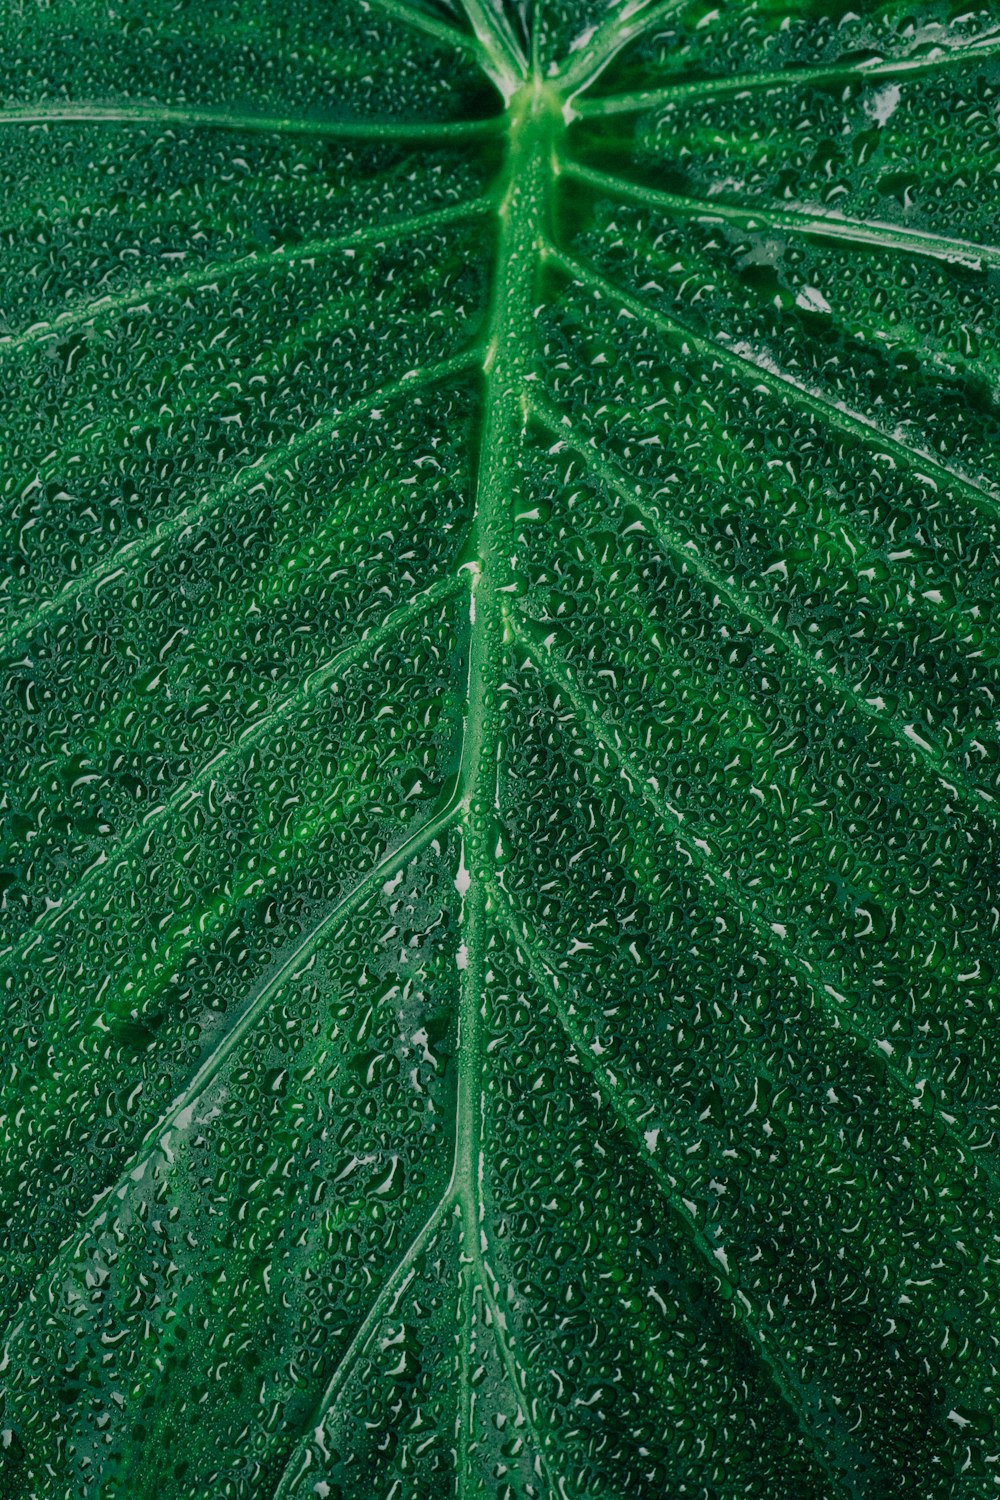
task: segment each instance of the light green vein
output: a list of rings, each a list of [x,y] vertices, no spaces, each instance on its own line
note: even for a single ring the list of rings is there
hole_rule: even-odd
[[[772,229],[926,257],[949,264],[956,264],[977,270],[1000,267],[1000,247],[975,243],[883,222],[848,219],[816,208],[762,206],[751,209],[699,200],[651,188],[566,161],[562,166],[565,177],[608,193],[621,200],[659,209],[707,224],[732,223],[750,231]]]
[[[441,1199],[394,1271],[395,1285],[386,1284],[345,1351],[314,1409],[308,1429],[319,1430],[338,1400],[356,1358],[364,1351],[391,1298],[402,1293],[412,1278],[411,1269],[423,1246],[430,1240],[443,1214],[453,1205],[461,1214],[463,1241],[466,1233],[469,1168],[468,1125],[460,1098],[457,1102],[452,1161],[449,1180]],[[445,809],[430,823],[427,839],[446,828],[453,817],[467,809],[478,778],[481,746],[480,728],[467,713],[456,786]],[[286,1500],[307,1472],[311,1459],[307,1438],[303,1436],[295,1446],[283,1470],[273,1500]],[[462,1074],[469,1075],[468,1037],[462,1038],[463,1021],[468,1024],[466,1013],[470,981],[465,977],[459,1017],[459,1093],[462,1089]],[[477,581],[476,571],[469,569],[470,601]],[[471,1317],[471,1297],[466,1304]],[[470,662],[470,678],[474,670]]]
[[[684,10],[691,0],[662,0],[659,4],[640,6],[619,5],[615,14],[601,24],[582,44],[571,49],[570,57],[556,75],[558,83],[567,95],[574,95],[588,88],[621,50],[657,25]],[[566,109],[570,117],[580,112],[571,101]]]
[[[504,116],[495,116],[483,120],[434,123],[402,121],[377,122],[327,120],[237,113],[219,109],[164,105],[150,101],[139,103],[66,102],[16,106],[0,110],[0,126],[62,124],[114,124],[221,129],[248,132],[316,136],[324,138],[376,142],[382,141],[445,142],[491,136],[504,129]]]
[[[643,501],[642,486],[630,480],[623,470],[599,453],[593,444],[533,390],[529,405],[536,419],[557,443],[571,448],[598,481],[641,514],[664,549],[700,577],[788,653],[807,674],[831,690],[923,766],[952,794],[967,802],[977,812],[1000,824],[1000,807],[991,793],[969,781],[962,769],[949,766],[943,752],[906,732],[915,728],[900,717],[881,710],[841,676],[800,646],[793,636],[766,615],[746,595],[703,559],[695,547],[672,529]]]
[[[644,806],[659,821],[669,814],[677,845],[703,873],[710,885],[740,913],[759,936],[765,948],[810,990],[839,1027],[867,1048],[899,1091],[901,1101],[912,1106],[915,1069],[913,1077],[885,1053],[876,1030],[865,1021],[866,1012],[859,1004],[849,1011],[847,998],[822,978],[822,962],[814,956],[804,956],[796,942],[785,943],[768,920],[758,914],[706,838],[682,827],[687,818],[661,793],[657,778],[638,764],[617,723],[610,723],[599,709],[588,702],[571,677],[551,653],[541,654],[511,612],[506,615],[508,631],[539,675],[565,696],[586,732],[597,743],[617,756],[632,792],[633,805]],[[1000,1183],[1000,1171],[964,1139],[953,1117],[936,1105],[934,1110],[965,1164],[973,1158],[994,1185]]]
[[[527,76],[527,64],[522,49],[515,36],[504,8],[493,0],[462,0],[463,7],[487,61],[484,70],[500,91],[507,104]]]
[[[459,1212],[463,1255],[468,1268],[478,1268],[480,1223],[479,1164],[481,1149],[482,1074],[481,1017],[484,981],[485,935],[484,887],[479,876],[490,857],[488,815],[497,793],[497,723],[491,700],[497,676],[503,626],[500,587],[509,567],[503,542],[513,451],[525,426],[518,394],[525,356],[517,335],[532,298],[538,263],[539,218],[546,202],[549,126],[529,102],[512,125],[497,248],[497,275],[488,318],[482,363],[485,380],[483,427],[467,567],[470,577],[470,640],[465,725],[457,785],[452,804],[461,815],[464,861],[467,850],[472,883],[463,898],[461,927],[466,953],[459,1000],[455,1142],[451,1178],[445,1197]],[[276,1500],[290,1494],[306,1470],[309,1449],[300,1441],[279,1484]],[[330,1385],[318,1404],[314,1425],[320,1426],[341,1387]],[[471,1348],[471,1328],[466,1324],[460,1334],[462,1349]],[[472,1319],[472,1294],[463,1294],[463,1314]],[[378,1315],[373,1308],[372,1320],[357,1347],[368,1337]]]
[[[225,485],[183,508],[179,513],[98,562],[67,584],[59,593],[37,604],[31,612],[0,632],[0,653],[6,650],[51,618],[68,609],[81,594],[111,582],[158,548],[176,539],[215,508],[248,491],[252,486],[295,463],[298,459],[388,402],[423,389],[469,369],[480,362],[483,354],[478,346],[428,368],[412,370],[336,414],[320,420],[287,443],[265,453],[241,470]]]
[[[726,343],[700,335],[676,318],[652,308],[620,286],[604,278],[600,272],[552,246],[546,246],[546,256],[567,275],[591,291],[614,302],[636,318],[680,340],[699,353],[726,365],[744,380],[752,378],[770,392],[796,404],[845,433],[877,446],[880,450],[958,490],[994,519],[1000,518],[1000,499],[974,480],[927,453],[883,432],[874,422],[848,406],[810,388],[753,353],[747,345]]]
[[[489,1311],[496,1346],[508,1380],[522,1412],[539,1463],[550,1488],[563,1500],[569,1500],[564,1478],[553,1475],[548,1448],[553,1439],[550,1432],[543,1438],[538,1428],[533,1411],[537,1399],[528,1392],[528,1372],[518,1359],[512,1339],[508,1335],[506,1315],[499,1304],[493,1284],[496,1280],[489,1266],[484,1250],[477,1245],[475,1252],[475,1260],[479,1284]],[[491,883],[490,890],[491,894],[497,890]]]
[[[447,829],[457,811],[461,789],[459,785],[442,808],[356,880],[353,886],[309,929],[250,995],[233,1025],[218,1039],[195,1073],[153,1127],[148,1130],[116,1180],[96,1198],[38,1278],[18,1312],[23,1313],[26,1304],[36,1302],[38,1283],[51,1279],[60,1266],[73,1257],[89,1233],[99,1229],[109,1216],[108,1198],[123,1199],[153,1161],[171,1130],[186,1128],[193,1108],[220,1074],[283,983],[308,963],[329,931],[392,874]],[[28,1324],[25,1315],[3,1335],[4,1358],[0,1368],[6,1365],[11,1349]],[[444,1198],[435,1213],[444,1211]]]
[[[673,836],[690,861],[705,872],[711,885],[721,893],[759,935],[768,950],[776,954],[795,972],[802,974],[811,987],[816,988],[820,965],[779,941],[770,923],[756,912],[706,838],[686,829],[686,816],[660,792],[658,778],[638,764],[618,724],[607,719],[601,710],[588,701],[567,670],[550,652],[541,653],[511,610],[507,612],[507,626],[510,636],[521,649],[541,679],[563,694],[586,731],[595,742],[619,758],[631,788],[638,788],[637,799],[658,820],[670,816]],[[829,1009],[830,999],[817,989],[823,1004]]]
[[[383,1283],[366,1316],[355,1332],[335,1366],[309,1424],[310,1432],[320,1427],[335,1409],[358,1359],[364,1355],[381,1321],[387,1316],[391,1316],[416,1275],[416,1263],[433,1239],[449,1207],[449,1195],[447,1190],[440,1198]],[[296,1444],[285,1466],[273,1495],[273,1500],[285,1500],[293,1494],[310,1467],[312,1454],[307,1440],[303,1439]]]
[[[128,408],[129,434],[165,434],[180,447],[185,440],[176,430],[178,426],[218,418],[220,406],[232,401],[234,370],[232,353],[226,363],[199,382],[193,360],[177,373],[178,382],[170,402],[161,401],[155,411],[150,401]],[[347,297],[332,294],[322,299],[318,310],[291,323],[286,334],[265,341],[251,361],[254,374],[272,380],[283,393],[289,374],[303,354],[312,359],[319,345],[330,340],[334,331],[354,336],[356,309]],[[67,439],[48,450],[41,462],[28,467],[23,476],[33,487],[47,479],[63,477],[66,463],[76,468],[93,457],[99,467],[107,462],[119,441],[118,432],[123,412],[110,409],[97,418],[91,401],[85,401],[81,409],[71,402],[62,416]],[[424,268],[408,278],[390,276],[378,299],[384,315],[399,311],[401,328],[414,290],[428,285],[428,267],[438,262],[430,255]],[[369,262],[363,272],[370,282],[377,280],[378,266]],[[3,614],[12,620],[19,605],[6,599]],[[464,330],[458,317],[449,326],[455,340]],[[226,313],[225,301],[206,310],[213,314]],[[447,323],[436,323],[438,338],[444,340]],[[248,467],[245,455],[240,455],[243,467]],[[193,385],[185,378],[194,373]]]
[[[744,344],[726,343],[696,333],[687,325],[669,315],[653,309],[620,286],[607,280],[595,269],[551,246],[546,246],[546,257],[569,277],[592,292],[615,303],[633,317],[677,339],[696,352],[727,367],[743,381],[752,380],[767,391],[809,412],[822,422],[860,440],[947,487],[955,489],[993,519],[1000,519],[1000,498],[973,479],[931,455],[889,435],[861,413],[778,370],[774,364]]]
[[[511,581],[509,498],[517,479],[516,455],[527,424],[521,395],[527,371],[542,229],[549,205],[553,133],[557,126],[550,101],[537,90],[521,95],[512,116],[495,254],[495,276],[487,324],[482,423],[473,523],[467,548],[473,579],[466,726],[463,757],[467,765],[467,786],[463,804],[463,856],[470,883],[463,897],[461,923],[466,952],[460,991],[458,1027],[455,1194],[460,1213],[463,1256],[480,1275],[483,1210],[479,1171],[483,1147],[483,1071],[482,1020],[486,983],[487,914],[483,874],[493,863],[492,819],[498,796],[499,730],[495,698],[502,662],[504,591]],[[501,1351],[506,1370],[518,1390],[508,1355]],[[546,1463],[544,1450],[536,1444],[540,1462]]]
[[[234,743],[219,750],[192,776],[180,784],[164,801],[152,808],[110,854],[103,852],[81,877],[67,897],[49,907],[16,942],[0,950],[0,958],[12,953],[26,958],[43,939],[46,932],[77,910],[95,885],[106,875],[119,873],[122,863],[153,829],[176,812],[185,812],[201,791],[269,733],[311,706],[326,686],[384,642],[395,637],[427,609],[450,598],[464,589],[462,580],[453,575],[434,584],[406,604],[390,611],[383,621],[307,675],[301,683],[266,712],[245,726]]]
[[[500,886],[503,901],[498,903],[505,914],[504,923],[509,936],[543,995],[548,995],[559,1024],[572,1047],[578,1064],[592,1077],[613,1114],[639,1149],[638,1154],[691,1241],[716,1276],[722,1276],[722,1267],[693,1215],[689,1212],[664,1166],[644,1146],[644,1128],[635,1116],[629,1092],[597,1058],[559,990],[560,983],[568,983],[555,962],[545,951],[525,920],[516,913],[509,894]],[[823,1467],[842,1495],[852,1494],[816,1428],[795,1374],[762,1334],[748,1302],[741,1296],[733,1299],[732,1306],[772,1380],[773,1385]]]
[[[150,300],[170,297],[191,290],[215,288],[227,280],[271,268],[309,263],[355,247],[393,246],[403,239],[447,227],[486,214],[495,206],[488,197],[362,228],[337,237],[325,237],[267,252],[256,252],[224,262],[212,262],[164,279],[147,281],[140,286],[89,298],[47,321],[33,325],[16,334],[0,336],[0,353],[21,353],[76,328],[119,316],[128,311],[144,310]]]
[[[462,1263],[459,1268],[459,1277],[457,1318],[459,1330],[458,1343],[458,1393],[455,1428],[456,1454],[456,1500],[471,1500],[474,1483],[471,1467],[475,1402],[475,1395],[472,1389],[472,1364],[476,1344],[473,1327],[474,1317],[474,1285],[471,1265]]]
[[[824,316],[829,320],[829,328],[850,341],[868,344],[876,352],[890,358],[902,352],[916,359],[922,368],[935,371],[951,381],[988,383],[992,391],[1000,387],[993,350],[962,353],[952,349],[948,354],[930,345],[909,321],[885,323],[870,306],[849,298],[846,305],[840,305],[836,278],[832,284],[835,304]],[[683,276],[685,291],[688,277],[702,276],[706,285],[719,292],[725,284],[738,303],[745,294],[746,288],[732,264],[722,264],[712,251],[719,248],[716,240],[699,248],[690,235],[676,237],[675,248],[683,260],[664,259],[664,246],[650,243],[650,237],[663,227],[663,219],[654,219],[637,239],[636,253],[655,280],[665,274],[675,288]],[[677,213],[691,222],[725,226],[726,204],[718,212],[706,202],[703,213]],[[750,210],[754,223],[747,232],[766,227],[767,211],[761,216]],[[885,250],[922,255],[919,247],[907,250],[885,244]],[[787,226],[786,233],[808,233],[797,224]],[[815,236],[821,243],[831,238],[818,228]],[[927,255],[942,265],[949,261]],[[842,241],[834,235],[831,242],[839,245]],[[942,334],[947,341],[948,328]]]
[[[469,53],[485,71],[490,59],[477,38],[466,33],[444,20],[414,6],[406,4],[404,0],[369,0],[370,4],[384,14],[410,28],[421,32],[456,49]]]
[[[1000,36],[992,34],[968,45],[940,49],[937,53],[915,58],[886,59],[869,63],[843,63],[701,79],[633,93],[581,101],[573,107],[575,116],[581,118],[639,112],[670,104],[744,93],[752,90],[782,88],[905,77],[989,59],[1000,53]]]

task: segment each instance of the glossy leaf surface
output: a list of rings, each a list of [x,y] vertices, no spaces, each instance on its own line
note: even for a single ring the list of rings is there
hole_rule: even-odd
[[[3,713],[0,1496],[282,1500],[736,1500],[987,1496],[1000,1481],[998,1060],[1000,519],[997,323],[1000,36],[992,7],[560,0],[355,0],[18,6],[8,3],[0,135]]]

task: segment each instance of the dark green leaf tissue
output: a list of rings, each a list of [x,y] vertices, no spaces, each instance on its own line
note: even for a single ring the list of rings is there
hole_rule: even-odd
[[[989,1500],[1000,1485],[1000,8],[915,0],[154,0],[0,0],[0,1500]]]

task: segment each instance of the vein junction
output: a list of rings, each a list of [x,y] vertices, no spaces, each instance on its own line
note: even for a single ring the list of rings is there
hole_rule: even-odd
[[[570,280],[731,370],[737,379],[763,385],[859,443],[875,441],[903,463],[918,463],[989,515],[997,513],[994,496],[938,460],[885,435],[860,415],[758,363],[745,353],[696,333],[557,249],[549,220],[567,109],[557,88],[525,73],[524,61],[489,0],[465,0],[477,41],[505,98],[506,163],[499,191],[493,291],[484,343],[465,355],[404,377],[380,393],[395,397],[475,364],[483,370],[482,413],[473,527],[459,565],[468,585],[471,622],[465,728],[457,787],[446,805],[360,880],[332,915],[339,917],[440,833],[458,829],[464,845],[459,889],[463,897],[456,1129],[448,1184],[400,1253],[336,1363],[310,1425],[279,1482],[277,1496],[292,1496],[309,1465],[309,1443],[341,1399],[355,1365],[417,1279],[419,1262],[450,1221],[459,1238],[461,1320],[457,1471],[459,1494],[471,1493],[476,1399],[470,1380],[476,1317],[483,1314],[495,1333],[497,1354],[531,1440],[535,1470],[551,1494],[566,1495],[563,1479],[552,1469],[555,1439],[524,1390],[526,1372],[507,1319],[483,1202],[484,1020],[492,935],[503,931],[525,955],[527,968],[610,1105],[635,1135],[643,1124],[633,1095],[591,1052],[565,992],[557,961],[508,909],[510,898],[494,867],[501,746],[496,699],[505,642],[515,640],[529,656],[534,644],[519,633],[512,602],[517,589],[511,517],[516,508],[526,428],[530,417],[557,443],[572,447],[606,488],[624,503],[636,504],[627,478],[537,396],[529,400],[538,279],[544,259]],[[769,211],[774,226],[795,233],[862,243],[973,267],[997,263],[998,249],[852,219],[835,219],[798,208]],[[656,529],[661,544],[745,613],[796,661],[868,719],[880,719],[853,690],[813,662],[795,640],[689,551],[690,545],[661,520]],[[142,1144],[132,1163],[143,1170],[162,1131],[221,1069],[292,965],[317,947],[331,917],[303,939],[280,970],[251,997],[237,1025]],[[697,202],[566,163],[565,176],[618,198],[684,217],[706,212]],[[479,200],[348,237],[274,253],[274,263],[455,221],[489,206]],[[368,635],[332,659],[312,680],[270,709],[225,757],[234,759],[377,639]],[[755,1332],[753,1307],[745,1297],[747,1327],[784,1398],[806,1429],[812,1419],[792,1361]],[[622,753],[617,724],[603,721],[574,679],[543,659],[537,668],[558,686],[593,735]],[[12,340],[15,352],[49,338],[54,331],[130,307],[138,293],[99,300]],[[266,473],[372,409],[368,397],[252,467]],[[196,499],[164,531],[116,556],[114,567],[133,562],[215,506],[219,495]],[[721,888],[728,871],[715,869],[705,841],[678,833],[694,864]],[[733,887],[729,899],[772,952],[779,950],[750,901]],[[94,585],[102,574],[85,576],[61,597],[38,607],[36,624]],[[758,222],[760,209],[712,205],[711,214],[741,226]],[[54,927],[96,884],[88,873],[77,894],[43,923]],[[145,295],[201,285],[199,274],[139,290]],[[220,763],[213,759],[174,798],[191,798]],[[245,119],[212,116],[192,123],[250,128]],[[637,795],[656,811],[659,799],[649,795],[636,760]],[[609,57],[626,36],[622,27],[610,27],[605,37]],[[935,753],[916,751],[929,771],[944,780]],[[453,577],[427,593],[449,599],[459,586]],[[401,625],[398,612],[378,626],[378,640]],[[484,133],[486,125],[455,127],[454,138]],[[576,115],[618,112],[613,99]],[[562,87],[586,73],[584,66],[562,74]],[[968,803],[987,794],[959,782]],[[677,1186],[653,1161],[661,1186]],[[813,966],[803,958],[796,965],[812,981]],[[645,19],[663,16],[669,6],[653,6]],[[407,5],[383,0],[384,8],[405,13]],[[249,470],[236,475],[232,489],[245,485]],[[717,1252],[698,1240],[706,1263]],[[130,852],[139,828],[117,855]]]
[[[472,586],[468,706],[461,775],[461,819],[468,888],[463,897],[466,958],[460,999],[457,1120],[452,1188],[460,1217],[463,1275],[478,1283],[492,1315],[502,1363],[513,1381],[516,1357],[504,1330],[483,1259],[486,1243],[480,1187],[483,1102],[481,1021],[484,1007],[490,898],[488,886],[493,860],[491,837],[498,797],[498,732],[496,696],[504,634],[503,603],[514,582],[510,535],[511,504],[517,490],[518,451],[529,414],[523,398],[533,327],[533,307],[557,142],[562,125],[558,96],[535,80],[527,84],[512,103],[505,187],[498,213],[499,231],[485,361],[484,413],[477,475],[475,517],[469,545]],[[471,1404],[460,1403],[459,1466],[470,1441]],[[545,1466],[545,1446],[535,1438],[537,1460]]]
[[[415,1264],[451,1212],[457,1216],[460,1245],[461,1351],[464,1364],[471,1358],[472,1322],[477,1304],[484,1308],[494,1332],[499,1357],[532,1440],[535,1464],[552,1494],[566,1495],[563,1481],[551,1470],[550,1435],[539,1431],[523,1388],[524,1376],[491,1276],[481,1189],[483,1095],[482,1026],[495,898],[491,893],[500,748],[496,695],[505,637],[505,598],[516,587],[510,520],[518,485],[519,451],[530,415],[525,392],[533,347],[534,305],[560,140],[564,127],[561,100],[552,87],[532,78],[510,100],[506,161],[499,205],[495,267],[483,362],[482,423],[478,457],[473,524],[460,566],[469,576],[470,639],[466,719],[453,817],[462,834],[463,858],[458,884],[463,900],[455,1139],[451,1175],[444,1193],[401,1256],[329,1380],[308,1435],[332,1411],[353,1365],[411,1282]],[[459,1484],[465,1483],[472,1441],[473,1402],[464,1384],[459,1404],[457,1455]],[[296,1449],[276,1493],[276,1500],[293,1494],[309,1463],[308,1438]]]

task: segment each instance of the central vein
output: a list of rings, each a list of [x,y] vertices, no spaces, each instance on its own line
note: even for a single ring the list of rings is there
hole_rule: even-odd
[[[514,585],[511,522],[526,415],[525,382],[534,349],[534,311],[540,247],[554,179],[554,146],[563,121],[554,93],[532,80],[512,98],[494,277],[484,364],[485,388],[474,519],[465,558],[472,573],[468,704],[460,781],[465,866],[470,877],[463,912],[464,963],[459,1014],[457,1121],[453,1189],[461,1215],[463,1259],[470,1271],[481,1269],[480,1192],[481,1034],[489,905],[488,890],[495,852],[499,737],[496,698],[504,639],[503,598]]]

